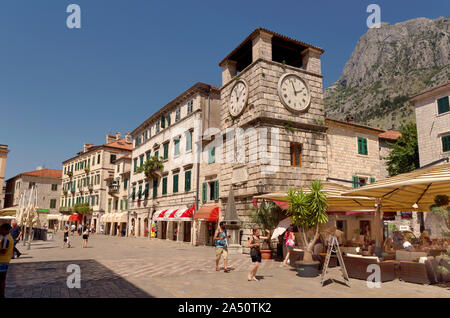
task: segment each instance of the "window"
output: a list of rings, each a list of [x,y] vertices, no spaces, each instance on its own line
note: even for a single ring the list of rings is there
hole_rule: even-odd
[[[144,155],[141,155],[140,158],[140,167],[144,166],[143,165],[144,159]]]
[[[51,199],[50,202],[50,209],[54,209],[56,208],[57,200],[55,199]]]
[[[188,101],[187,108],[187,113],[190,114],[193,112],[193,100],[189,100],[191,101]]]
[[[450,135],[446,136],[443,136],[442,139],[443,148],[443,152],[447,152],[450,151]]]
[[[209,183],[210,193],[210,200],[219,200],[219,181],[217,180],[213,182],[211,182]]]
[[[367,138],[360,137],[359,136],[357,140],[358,142],[358,154],[364,155],[368,155]]]
[[[178,108],[176,110],[175,120],[176,122],[180,120],[181,118],[181,110],[182,109]]]
[[[166,118],[167,122],[167,126],[169,127],[171,123],[171,117],[169,113]]]
[[[138,197],[139,201],[142,197],[142,193],[143,195],[142,190],[142,185],[139,185]]]
[[[153,179],[153,197],[157,197],[157,193],[158,181],[157,179]]]
[[[149,160],[151,155],[150,152],[147,152],[146,155],[146,160],[148,161]]]
[[[158,159],[159,157],[159,152],[157,149],[154,154],[154,157],[155,155]]]
[[[353,184],[353,188],[358,188],[367,184],[367,179],[363,177],[353,176],[352,178]]]
[[[174,140],[174,156],[176,156],[180,154],[180,139],[178,138]]]
[[[51,189],[53,191],[57,191],[58,187],[58,185],[56,184],[52,184]]]
[[[185,191],[190,191],[191,189],[191,170],[187,170],[189,171],[185,171]]]
[[[291,143],[290,148],[291,166],[296,167],[301,167],[301,160],[302,148],[301,144],[295,143]]]
[[[370,183],[375,183],[376,179],[373,177],[370,178]]]
[[[162,195],[166,195],[167,193],[167,177],[164,177],[162,180]]]
[[[161,129],[163,129],[165,128],[165,119],[164,115],[162,116],[161,117],[160,123]]]
[[[115,154],[111,154],[110,157],[110,163],[114,163],[116,159],[116,155]]]
[[[449,100],[449,96],[448,96],[441,98],[437,100],[438,108],[438,114],[440,114],[445,113],[450,111]]]
[[[206,182],[205,181],[202,185],[202,201],[204,204],[207,200],[207,186],[208,186]]]
[[[174,174],[173,177],[173,193],[178,193],[179,174]]]
[[[123,183],[124,187],[122,188],[125,190],[127,190],[128,179],[126,178],[124,178]]]
[[[123,201],[121,198],[120,203],[120,210],[123,210]]]
[[[100,164],[100,154],[98,154],[97,160],[97,164]]]
[[[137,158],[135,158],[133,162],[133,170],[135,174],[137,170]]]
[[[149,194],[149,185],[148,181],[145,185],[144,192],[144,197],[147,198],[148,198]]]
[[[136,192],[136,188],[134,185],[131,196],[133,201],[134,199],[135,201]]]
[[[108,199],[108,212],[111,212],[111,207],[112,199]]]
[[[36,183],[34,182],[29,182],[29,189],[30,189],[36,185]]]
[[[118,201],[120,200],[116,199],[114,201],[114,210],[117,211],[118,209]]]
[[[186,151],[188,151],[192,150],[192,131],[188,131],[186,134]]]
[[[164,160],[168,159],[169,151],[169,143],[166,143],[162,146],[164,147],[164,151],[163,158]]]
[[[209,153],[208,162],[209,164],[214,163],[215,163],[215,147],[211,147],[213,148],[210,148]]]
[[[155,134],[159,133],[160,131],[160,124],[158,121],[155,126]]]

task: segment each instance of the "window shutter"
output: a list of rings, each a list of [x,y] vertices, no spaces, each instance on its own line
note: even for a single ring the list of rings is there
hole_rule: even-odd
[[[190,191],[191,189],[191,172],[190,170],[185,172],[185,191]]]
[[[192,148],[192,131],[188,131],[188,132],[186,136],[186,151],[190,151]]]
[[[169,145],[169,143],[165,143],[167,144],[164,144],[164,157],[162,158],[167,159],[168,159]]]
[[[153,182],[153,197],[156,197],[157,195],[157,179],[154,179]]]
[[[353,183],[353,188],[358,188],[359,186],[359,180],[358,176],[354,176],[352,177]]]
[[[450,151],[450,135],[448,136],[446,136],[442,137],[443,151],[443,152],[447,152]]]
[[[363,151],[366,156],[368,154],[368,150],[367,139],[365,138],[363,138]]]
[[[202,201],[203,203],[207,201],[207,184],[205,181],[202,185]]]
[[[161,116],[161,125],[160,125],[163,130],[165,127],[165,117],[163,116]]]
[[[375,181],[376,181],[374,177],[371,177],[370,179],[370,183],[375,183]]]
[[[215,147],[212,147],[209,152],[209,156],[208,163],[210,164],[215,162]]]
[[[165,177],[163,178],[162,193],[163,195],[167,194],[167,177]]]
[[[219,200],[219,181],[217,180],[215,181],[214,182],[214,200]]]
[[[179,176],[180,175],[177,174],[173,175],[173,193],[177,193],[178,191],[178,182]]]
[[[445,97],[438,99],[437,104],[438,102],[438,114],[441,114],[450,111],[449,98],[447,95],[446,97]]]

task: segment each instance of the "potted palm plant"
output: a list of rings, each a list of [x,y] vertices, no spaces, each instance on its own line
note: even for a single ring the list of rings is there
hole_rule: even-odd
[[[163,163],[160,158],[159,159],[157,156],[153,156],[143,163],[144,164],[136,169],[136,173],[140,173],[144,172],[145,175],[147,179],[158,178],[161,176],[161,173],[164,167]]]
[[[328,203],[326,193],[322,191],[323,185],[318,179],[312,182],[309,193],[305,193],[302,189],[299,190],[289,189],[288,194],[289,207],[287,213],[292,217],[293,223],[301,230],[300,237],[303,243],[304,253],[303,261],[296,261],[299,276],[306,277],[316,277],[319,273],[319,262],[313,260],[313,248],[320,235],[319,230],[320,226],[328,221],[328,216],[326,212],[328,208]],[[312,232],[312,238],[307,236],[309,232]]]
[[[276,213],[277,207],[274,203],[270,202],[264,202],[257,209],[253,209],[251,216],[252,221],[262,227],[263,231],[267,229],[272,233],[279,221],[278,213]],[[262,259],[272,259],[272,252],[271,245],[269,240],[264,240],[261,245],[261,250]]]

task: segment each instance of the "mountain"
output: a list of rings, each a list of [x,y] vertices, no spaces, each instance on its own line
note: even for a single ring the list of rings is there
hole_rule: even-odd
[[[328,117],[344,120],[347,114],[353,115],[355,122],[386,129],[398,129],[405,124],[415,120],[414,110],[408,98],[424,90],[444,83],[450,80],[450,19],[446,17],[441,17],[434,20],[419,18],[395,24],[383,23],[379,29],[370,29],[359,40],[338,81],[334,83],[325,90],[325,112]]]

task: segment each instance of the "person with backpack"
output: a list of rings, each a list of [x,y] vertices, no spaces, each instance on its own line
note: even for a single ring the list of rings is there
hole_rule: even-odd
[[[290,264],[290,255],[295,245],[295,235],[292,227],[289,227],[286,232],[285,237],[285,245],[287,252],[286,256],[283,262],[284,265],[286,265]]]
[[[226,223],[225,221],[221,221],[219,225],[219,227],[216,231],[214,236],[214,240],[216,248],[216,271],[219,271],[219,262],[221,257],[223,256],[224,262],[224,272],[227,273],[229,272],[227,265],[228,252],[227,247],[227,243],[226,239],[231,237],[227,234],[226,227]]]

